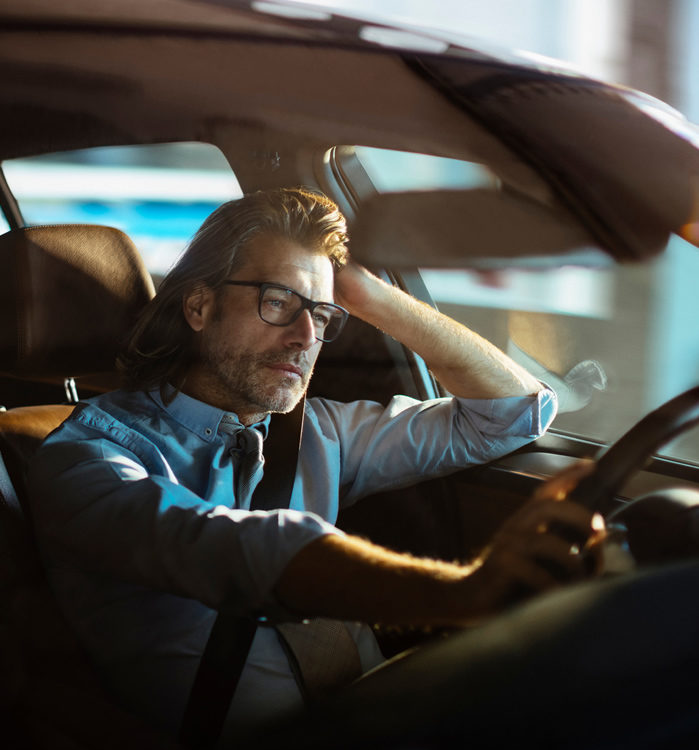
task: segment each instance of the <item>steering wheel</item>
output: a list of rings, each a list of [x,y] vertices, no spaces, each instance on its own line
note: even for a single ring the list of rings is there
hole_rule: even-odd
[[[699,387],[695,387],[675,397],[646,416],[610,447],[606,448],[597,459],[593,472],[582,480],[569,496],[573,500],[601,514],[623,532],[630,553],[637,564],[654,564],[699,556],[699,489],[667,489],[642,496],[623,506],[615,508],[615,498],[625,481],[637,470],[661,447],[675,437],[699,423]]]
[[[582,480],[570,494],[570,499],[608,518],[614,508],[614,498],[626,480],[636,471],[661,447],[675,437],[699,423],[699,385],[675,397],[648,414],[636,424],[615,443],[602,451],[597,458],[593,472]]]

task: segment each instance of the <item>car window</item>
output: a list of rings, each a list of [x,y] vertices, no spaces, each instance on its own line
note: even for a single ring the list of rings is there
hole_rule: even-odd
[[[608,262],[595,267],[566,266],[539,270],[450,270],[420,269],[421,276],[437,307],[497,344],[558,392],[560,411],[552,427],[559,432],[606,443],[617,438],[648,411],[699,382],[699,338],[696,334],[699,306],[696,281],[699,277],[699,251],[678,237],[673,237],[664,255],[650,264],[621,266]],[[477,187],[495,180],[483,166],[420,155],[361,148],[355,150],[375,188],[380,191]],[[693,430],[660,451],[673,458],[699,463],[699,430]]]
[[[93,223],[116,227],[127,233],[137,246],[149,270],[156,280],[167,271],[206,216],[223,202],[241,195],[240,187],[223,154],[214,146],[201,143],[176,143],[142,146],[97,148],[3,161],[2,167],[11,190],[16,198],[27,225],[62,223]]]
[[[393,192],[409,190],[474,188],[484,186],[493,185],[496,181],[495,175],[485,166],[470,162],[422,154],[357,146],[354,150],[376,189],[381,192]]]

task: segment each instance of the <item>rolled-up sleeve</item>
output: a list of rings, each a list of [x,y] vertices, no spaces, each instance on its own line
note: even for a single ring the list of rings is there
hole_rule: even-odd
[[[537,395],[489,400],[454,398],[419,401],[403,396],[395,396],[387,407],[369,402],[345,404],[324,401],[321,421],[327,421],[338,434],[337,441],[341,448],[341,485],[343,489],[342,504],[347,505],[367,494],[408,485],[427,477],[443,476],[462,468],[496,459],[534,440],[545,432],[556,414],[556,396],[550,389],[544,388]]]

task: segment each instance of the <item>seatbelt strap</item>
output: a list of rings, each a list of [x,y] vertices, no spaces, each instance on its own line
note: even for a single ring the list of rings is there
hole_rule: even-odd
[[[205,648],[192,687],[180,730],[180,740],[185,747],[201,750],[213,747],[218,740],[258,626],[254,617],[242,617],[222,608],[218,614]],[[305,404],[305,397],[289,414],[272,416],[267,438],[264,445],[265,468],[264,475],[254,492],[250,509],[268,510],[288,507],[295,477],[302,432]]]
[[[8,510],[12,517],[19,518],[23,517],[23,512],[13,485],[1,454],[0,455],[0,501]]]

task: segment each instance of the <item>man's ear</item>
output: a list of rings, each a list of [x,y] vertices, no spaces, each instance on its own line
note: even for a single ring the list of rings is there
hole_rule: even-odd
[[[183,297],[183,313],[187,322],[194,331],[198,332],[202,330],[214,314],[215,308],[215,294],[214,290],[204,284],[199,284]]]

